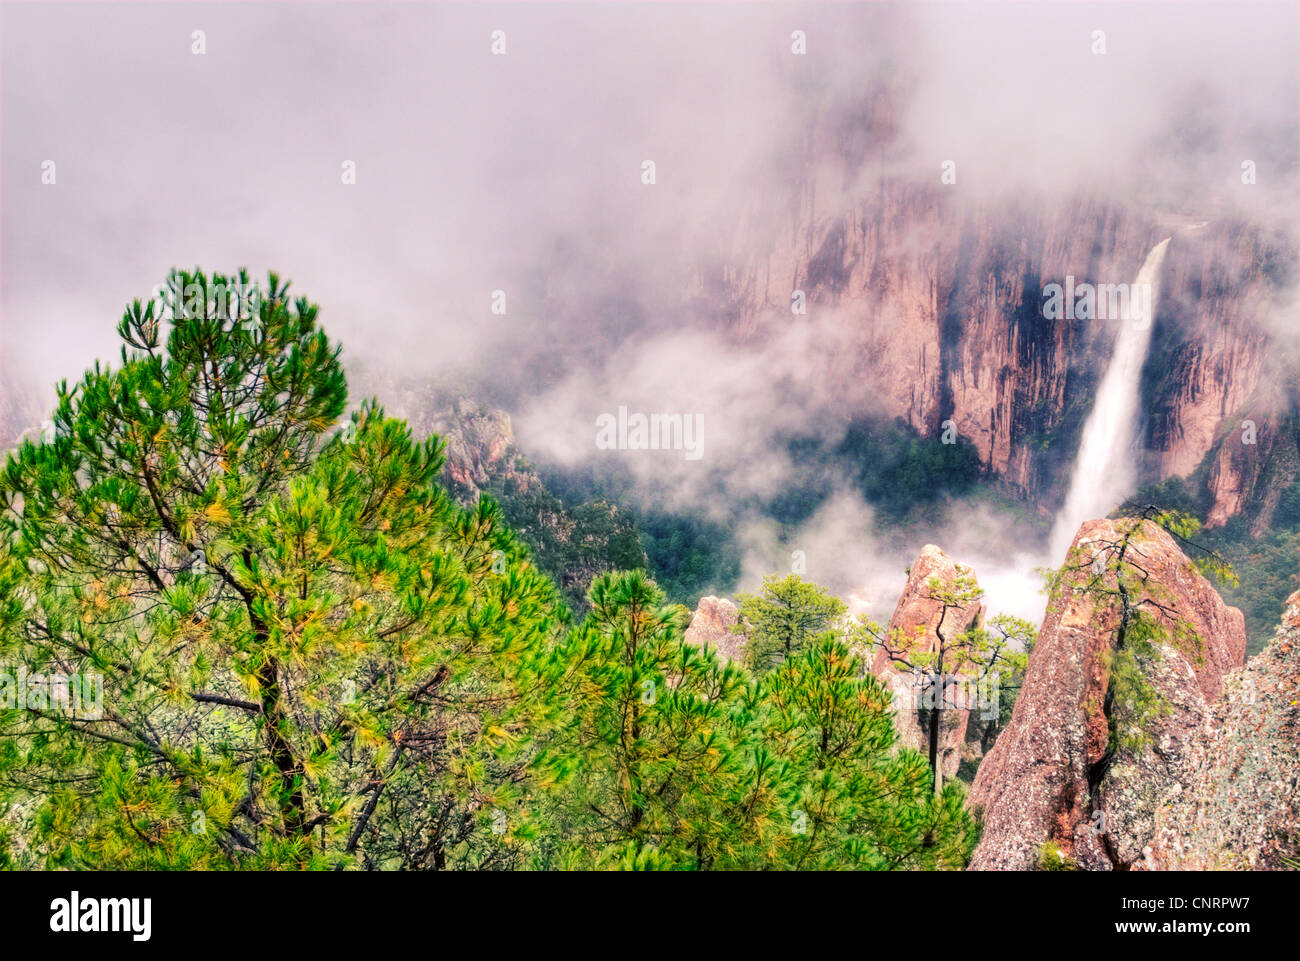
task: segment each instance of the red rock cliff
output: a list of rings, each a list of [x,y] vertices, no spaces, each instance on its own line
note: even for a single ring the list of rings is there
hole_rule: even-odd
[[[1273,362],[1281,349],[1272,322],[1296,259],[1295,239],[1270,235],[1225,217],[1207,223],[1137,211],[1080,194],[1071,201],[1005,198],[999,203],[972,199],[961,186],[902,178],[891,163],[897,130],[895,102],[888,90],[866,98],[857,110],[831,111],[809,122],[807,154],[782,172],[789,189],[755,201],[731,232],[732,244],[701,270],[699,293],[743,336],[758,338],[789,323],[828,323],[839,346],[826,374],[848,417],[867,412],[900,418],[930,437],[950,418],[991,470],[1025,496],[1050,502],[1057,497],[1115,338],[1115,321],[1045,319],[1043,287],[1072,275],[1081,283],[1131,284],[1150,247],[1167,235],[1173,238],[1162,274],[1153,348],[1144,376],[1145,481],[1187,475],[1217,450],[1233,417],[1265,420],[1297,410],[1295,400],[1261,395],[1260,386],[1274,377],[1293,388],[1300,380],[1300,364]],[[1214,490],[1220,515],[1241,509],[1228,489],[1245,487],[1244,500],[1256,499],[1255,476],[1220,471]],[[791,315],[791,296],[798,289],[807,297],[807,316]]]

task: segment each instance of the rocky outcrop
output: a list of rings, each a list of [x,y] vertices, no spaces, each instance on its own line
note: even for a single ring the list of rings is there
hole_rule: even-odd
[[[1151,870],[1227,870],[1294,869],[1300,866],[1300,595],[1290,597],[1284,619],[1272,643],[1242,670],[1231,675],[1208,723],[1194,733],[1187,750],[1190,777],[1182,790],[1156,815],[1156,830],[1136,868]]]
[[[430,425],[432,432],[439,434],[446,443],[446,460],[444,474],[450,488],[460,497],[470,502],[476,500],[479,493],[491,483],[520,493],[541,484],[537,475],[526,463],[516,445],[510,417],[505,411],[486,407],[464,400],[459,400],[437,414]]]
[[[972,869],[1033,869],[1047,844],[1084,869],[1127,868],[1136,862],[1155,833],[1157,815],[1193,776],[1192,741],[1212,719],[1210,705],[1218,698],[1227,674],[1242,663],[1246,642],[1242,612],[1227,606],[1168,534],[1149,520],[1089,521],[1082,526],[1072,545],[1069,566],[1053,592],[1010,723],[981,763],[968,802],[982,812],[983,836],[971,864]],[[1123,614],[1122,592],[1129,594],[1129,610],[1143,611],[1157,628],[1148,645]],[[1117,565],[1127,572],[1124,586],[1116,577]],[[1116,678],[1117,662],[1126,673]]]
[[[540,477],[518,448],[510,415],[507,411],[471,399],[452,386],[431,381],[395,376],[389,371],[358,364],[354,377],[357,397],[375,396],[381,398],[387,415],[406,419],[416,439],[435,434],[445,443],[444,464],[441,479],[452,495],[463,505],[474,505],[482,492],[491,490],[499,499],[502,493],[523,494],[543,488]]]
[[[893,694],[896,708],[895,724],[900,744],[917,748],[928,755],[930,735],[930,712],[921,709],[923,680],[903,663],[919,653],[932,654],[939,650],[940,634],[949,643],[972,627],[982,624],[983,608],[977,599],[960,606],[947,606],[937,597],[932,581],[939,589],[952,591],[963,580],[974,586],[974,575],[968,567],[954,562],[937,546],[926,545],[910,569],[906,585],[887,627],[887,636],[896,640],[878,649],[871,664],[871,671],[885,682]],[[945,778],[952,778],[959,768],[970,711],[957,706],[949,696],[940,712],[939,748],[941,769]]]
[[[499,503],[511,528],[531,549],[534,562],[554,580],[573,609],[579,614],[586,610],[586,593],[594,577],[609,570],[648,567],[636,520],[631,511],[601,497],[581,502],[563,501],[546,487],[537,471],[517,448],[510,416],[506,411],[469,400],[450,389],[430,383],[393,380],[363,368],[359,381],[363,388],[386,398],[388,414],[406,419],[416,437],[437,434],[445,444],[445,462],[440,481],[462,506],[472,506],[486,493]]]
[[[710,595],[700,599],[684,638],[688,642],[715,651],[725,659],[744,662],[745,635],[732,631],[738,620],[738,608],[729,600]]]

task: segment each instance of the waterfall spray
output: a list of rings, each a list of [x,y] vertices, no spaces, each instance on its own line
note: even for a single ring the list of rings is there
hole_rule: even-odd
[[[1050,563],[1061,564],[1081,522],[1108,514],[1135,490],[1137,479],[1136,450],[1140,377],[1149,346],[1158,292],[1158,276],[1170,239],[1166,237],[1149,252],[1133,285],[1140,293],[1150,284],[1151,297],[1134,296],[1129,302],[1138,304],[1131,316],[1121,322],[1111,361],[1098,387],[1093,409],[1085,425],[1067,497],[1057,516],[1050,539]]]

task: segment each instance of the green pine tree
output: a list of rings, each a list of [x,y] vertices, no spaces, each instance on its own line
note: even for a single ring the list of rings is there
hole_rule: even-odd
[[[779,579],[773,575],[765,577],[759,594],[738,594],[739,616],[735,630],[746,635],[746,660],[749,667],[760,673],[771,669],[800,651],[819,635],[838,626],[846,610],[844,603],[817,585],[804,580],[795,573]]]
[[[964,808],[965,789],[954,781],[935,794],[926,760],[910,747],[897,751],[890,692],[836,634],[826,633],[763,678],[764,691],[771,706],[771,735],[779,752],[796,772],[796,791],[791,808],[791,838],[783,853],[784,866],[800,869],[848,868],[874,870],[962,868],[978,840],[975,824]]]
[[[489,500],[464,513],[433,483],[443,459],[436,438],[414,443],[405,425],[366,403],[336,432],[348,398],[338,349],[318,326],[316,305],[291,297],[273,273],[244,317],[222,295],[237,278],[175,273],[165,318],[136,300],[117,327],[125,345],[117,368],[97,364],[74,386],[60,385],[52,439],[25,442],[8,459],[0,486],[0,663],[10,672],[98,679],[102,711],[27,691],[22,704],[0,700],[0,798],[14,805],[26,836],[19,855],[32,866],[83,868],[402,867],[509,866],[520,862],[538,828],[528,810],[527,787],[537,761],[536,738],[562,715],[549,698],[552,643],[567,616],[549,581],[537,573]]]
[[[367,401],[337,430],[348,400],[338,349],[317,326],[317,308],[270,277],[247,317],[233,310],[222,292],[249,279],[176,273],[164,317],[136,301],[121,320],[121,365],[94,367],[73,387],[61,384],[52,437],[24,442],[5,462],[0,493],[0,866],[71,868],[446,868],[587,867],[662,869],[953,867],[965,861],[974,829],[955,785],[933,796],[920,754],[895,750],[887,696],[836,635],[843,605],[798,578],[767,584],[745,622],[759,640],[761,677],[683,641],[686,611],[670,604],[643,572],[602,574],[589,589],[590,612],[578,626],[488,497],[464,511],[435,481],[443,461],[437,438],[415,443],[407,427]]]
[[[782,827],[775,817],[786,774],[780,761],[754,749],[756,684],[741,668],[721,664],[714,655],[682,640],[687,614],[680,606],[666,604],[661,590],[642,572],[601,575],[589,591],[590,612],[571,638],[568,652],[574,679],[566,699],[574,706],[573,729],[551,749],[568,757],[569,779],[560,794],[558,823],[564,840],[557,857],[567,867],[647,867],[700,870],[745,867]]]
[[[899,630],[888,631],[872,621],[860,621],[853,626],[852,635],[866,647],[882,649],[896,669],[915,672],[921,679],[918,708],[922,713],[922,729],[927,738],[927,754],[936,793],[943,783],[939,751],[944,712],[956,706],[955,688],[962,683],[984,692],[990,678],[1000,681],[1001,674],[1015,679],[1022,675],[1038,632],[1027,620],[999,614],[987,626],[978,620],[963,630],[957,626],[959,612],[972,610],[984,594],[970,568],[959,566],[957,575],[947,582],[933,575],[918,596],[936,603],[939,615],[931,633],[921,626],[911,638]]]
[[[896,750],[889,693],[834,632],[797,643],[798,651],[760,678],[684,641],[685,611],[667,604],[654,584],[639,572],[600,577],[591,588],[591,612],[571,638],[572,681],[565,699],[575,705],[574,730],[550,747],[568,760],[553,763],[567,773],[553,820],[566,842],[556,859],[564,865],[632,869],[892,869],[961,867],[974,847],[975,825],[963,807],[964,789],[954,783],[936,797],[924,759],[916,750]]]

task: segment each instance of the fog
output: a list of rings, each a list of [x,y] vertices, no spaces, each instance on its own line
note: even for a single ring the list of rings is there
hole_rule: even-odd
[[[277,271],[323,307],[321,320],[352,360],[394,377],[452,381],[513,413],[520,445],[531,458],[576,467],[598,456],[624,456],[648,505],[700,509],[733,526],[747,548],[744,587],[806,549],[810,574],[886,616],[919,545],[873,535],[872,512],[846,482],[810,521],[779,544],[769,524],[735,505],[779,492],[795,467],[780,440],[792,433],[842,432],[846,416],[875,414],[877,386],[852,377],[852,311],[827,307],[802,318],[739,310],[714,296],[728,268],[789,238],[792,209],[831,219],[885,176],[934,183],[945,160],[957,164],[956,204],[1057,206],[1084,192],[1162,216],[1208,208],[1274,229],[1296,223],[1296,4],[1026,4],[791,5],[671,4],[22,4],[4,9],[1,346],[5,416],[29,418],[48,404],[54,382],[118,354],[113,327],[128,300],[145,296],[173,266]],[[976,569],[996,608],[1033,616],[1020,531],[979,509],[951,505],[924,534]],[[705,456],[694,462],[673,451],[596,451],[595,418],[619,408],[701,414]],[[888,144],[852,141],[853,118],[872,116],[895,131]],[[933,238],[909,233],[884,242],[924,253]],[[1256,189],[1237,190],[1244,159],[1258,165]],[[807,55],[791,54],[794,30],[806,32]],[[505,31],[505,55],[491,53],[495,30]],[[491,312],[493,291],[505,292],[506,313]],[[56,183],[41,183],[46,160],[56,162]],[[655,184],[642,183],[643,161],[655,162]],[[342,183],[346,161],[355,163],[356,183]]]

